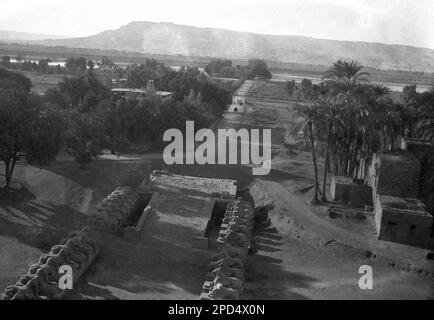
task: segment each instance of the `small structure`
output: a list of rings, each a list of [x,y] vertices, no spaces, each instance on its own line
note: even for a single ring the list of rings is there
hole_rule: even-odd
[[[246,98],[241,96],[234,96],[233,99],[232,104],[229,106],[228,111],[229,112],[244,112],[245,110]]]
[[[339,202],[346,203],[354,207],[361,208],[372,203],[372,190],[370,187],[360,183],[355,182],[353,179],[347,177],[337,176],[333,176],[331,180],[330,191],[333,201]]]
[[[208,249],[210,238],[210,229],[215,219],[215,211],[225,211],[227,203],[235,200],[237,189],[236,180],[205,178],[172,174],[165,171],[153,171],[150,177],[150,181],[144,181],[138,190],[146,190],[147,195],[151,194],[150,199],[142,214],[134,228],[129,228],[126,233],[127,238],[133,240],[139,239],[144,229],[148,228],[168,238],[172,238],[200,249]]]
[[[373,155],[371,166],[369,168],[369,173],[366,180],[372,186],[375,218],[375,223],[379,239],[401,243],[425,248],[429,248],[433,242],[432,234],[433,226],[433,217],[426,209],[423,203],[416,198],[419,192],[420,166],[419,160],[415,156],[405,151],[404,153],[392,154]]]
[[[417,199],[400,198],[386,195],[378,195],[376,200],[375,209],[375,222],[379,239],[417,246],[425,248],[429,247],[431,239],[431,232],[433,224],[433,218],[426,210],[424,205]]]
[[[118,79],[116,78],[111,80],[113,86],[114,85],[126,85],[128,81],[128,79],[126,78],[120,78]]]
[[[425,151],[430,148],[432,147],[431,141],[422,139],[412,138],[406,137],[402,137],[401,140],[401,149],[407,151],[414,153],[417,153]]]
[[[245,104],[246,104],[246,98],[242,96],[234,96],[233,98],[233,102],[231,103],[236,104],[242,106]]]
[[[161,98],[164,101],[171,101],[173,94],[172,92],[160,91],[151,91],[147,89],[133,88],[115,88],[111,89],[112,93],[120,95],[125,96],[128,98],[142,98],[154,96]]]

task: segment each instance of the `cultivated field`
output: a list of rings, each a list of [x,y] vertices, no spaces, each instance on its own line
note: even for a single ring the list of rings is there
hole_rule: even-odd
[[[68,76],[65,75],[47,74],[38,73],[34,72],[20,72],[23,74],[31,80],[33,86],[32,89],[35,92],[41,94],[45,93],[48,89],[53,88],[57,86],[59,82],[63,81],[64,78]]]

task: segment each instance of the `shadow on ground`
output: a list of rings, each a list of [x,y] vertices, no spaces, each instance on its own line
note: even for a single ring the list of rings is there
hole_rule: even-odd
[[[168,239],[160,239],[153,237],[146,237],[138,242],[131,242],[114,236],[104,235],[103,242],[105,246],[94,265],[93,269],[86,273],[84,280],[79,289],[79,294],[83,297],[94,299],[197,299],[201,292],[207,269],[211,252],[206,250],[199,250]]]
[[[274,257],[272,253],[280,252],[281,238],[276,229],[263,227],[258,227],[255,236],[255,246],[257,250],[256,254],[249,256],[246,265],[246,288],[245,293],[247,299],[258,300],[293,300],[291,299],[303,300],[308,298],[294,291],[297,289],[306,289],[310,288],[312,284],[318,280],[300,273],[289,272],[284,270],[280,266],[283,260]]]
[[[48,202],[40,201],[25,187],[21,186],[20,188],[4,191],[0,194],[0,234],[11,238],[15,238],[21,242],[44,251],[48,250],[51,246],[57,242],[69,232],[75,230],[81,229],[85,224],[86,216],[82,213],[64,205],[53,204]]]

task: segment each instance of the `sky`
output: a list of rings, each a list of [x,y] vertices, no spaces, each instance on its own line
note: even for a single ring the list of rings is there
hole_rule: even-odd
[[[0,8],[0,30],[9,30],[76,37],[92,35],[110,29],[116,29],[132,21],[170,22],[201,27],[213,27],[258,33],[284,35],[301,35],[327,39],[376,42],[410,45],[434,49],[434,0],[152,0],[18,0],[2,0]]]

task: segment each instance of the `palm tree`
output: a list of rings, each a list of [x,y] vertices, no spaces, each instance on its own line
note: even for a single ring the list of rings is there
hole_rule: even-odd
[[[434,87],[430,90],[419,95],[419,100],[420,104],[417,108],[416,112],[418,117],[415,130],[419,137],[428,140],[433,140],[434,136]]]
[[[365,82],[369,82],[365,76],[369,75],[369,73],[361,71],[365,67],[359,63],[355,61],[344,61],[338,60],[324,75],[323,79],[331,91],[331,95],[336,95],[342,93],[349,95],[355,95],[359,84]]]
[[[362,72],[363,66],[359,63],[355,61],[345,61],[337,60],[329,70],[327,70],[323,78],[324,81],[325,79],[325,83],[329,88],[331,95],[336,95],[340,93],[343,93],[347,95],[357,95],[357,89],[360,84],[364,82],[369,82],[365,76],[370,74],[366,72]]]
[[[304,117],[305,121],[305,126],[304,126],[307,130],[311,146],[312,159],[314,170],[315,179],[314,188],[314,197],[312,200],[312,205],[316,205],[319,204],[318,194],[319,188],[318,168],[316,155],[315,144],[316,137],[315,132],[316,132],[315,127],[316,124],[320,123],[322,110],[318,106],[318,104],[308,103],[310,104],[303,104],[296,105],[294,109]]]
[[[327,99],[322,99],[318,100],[318,108],[321,108],[322,116],[326,120],[327,126],[326,148],[324,168],[323,183],[322,196],[321,201],[326,203],[326,190],[327,174],[329,169],[330,157],[330,148],[333,143],[334,145],[333,137],[335,137],[341,129],[345,127],[341,117],[342,107],[336,100],[337,99],[329,98]]]
[[[342,110],[341,118],[345,121],[345,136],[338,140],[340,142],[339,151],[340,163],[339,168],[340,174],[349,175],[355,166],[357,158],[357,154],[359,147],[360,136],[364,134],[359,131],[359,126],[368,115],[363,98],[366,88],[367,77],[368,73],[362,71],[363,67],[360,63],[353,61],[343,61],[339,60],[326,72],[323,78],[325,85],[328,89],[328,96],[335,97],[346,107]]]

